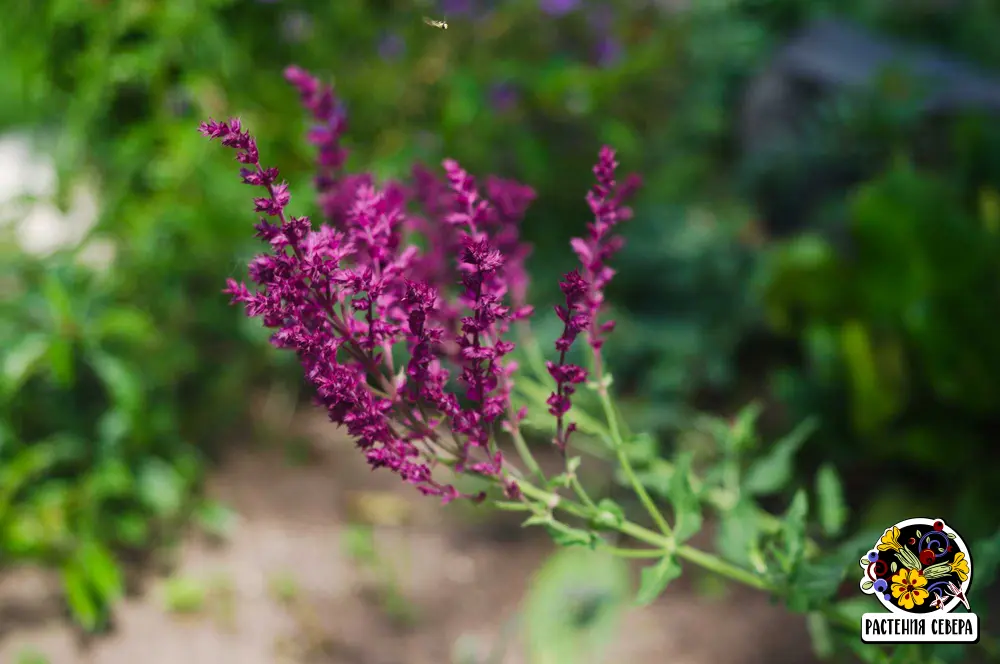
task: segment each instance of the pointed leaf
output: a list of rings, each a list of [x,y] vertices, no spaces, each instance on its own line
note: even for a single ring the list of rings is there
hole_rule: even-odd
[[[642,569],[640,579],[640,586],[636,600],[637,604],[644,606],[649,605],[659,597],[672,580],[679,578],[682,572],[682,568],[673,555],[667,555],[656,564]]]
[[[754,503],[743,497],[734,507],[722,513],[717,536],[717,549],[724,558],[742,567],[749,568],[753,566],[753,553],[759,551],[760,531],[757,520],[758,516]]]
[[[117,562],[110,552],[103,546],[95,541],[90,541],[81,545],[77,553],[78,565],[85,572],[89,583],[101,604],[108,604],[120,598],[125,590],[120,568]]]
[[[840,479],[834,467],[830,464],[825,464],[819,469],[816,479],[817,508],[819,521],[824,533],[829,537],[835,537],[840,534],[847,519],[847,508]]]
[[[806,440],[815,430],[818,424],[812,420],[807,420],[774,445],[768,453],[754,462],[747,471],[744,481],[744,489],[752,495],[762,495],[774,493],[786,487],[792,478],[794,469],[793,463],[795,455]]]
[[[4,349],[0,361],[0,394],[9,395],[16,393],[21,387],[41,365],[42,360],[46,355],[50,342],[49,338],[41,334],[31,334],[22,337]]]
[[[673,528],[675,541],[679,544],[688,540],[700,530],[703,522],[700,503],[690,484],[692,458],[691,454],[684,454],[679,457],[675,466],[675,471],[670,479],[669,492],[670,501],[674,510],[674,521]]]
[[[823,614],[816,612],[812,612],[807,615],[807,626],[811,639],[814,653],[819,660],[826,660],[833,656],[835,651],[835,647],[832,630],[829,623]]]
[[[92,594],[84,572],[75,561],[70,561],[62,570],[63,587],[68,605],[75,621],[87,631],[92,631],[97,628],[100,620],[100,609]]]
[[[549,521],[545,526],[553,540],[561,546],[595,546],[599,537],[592,532],[572,527],[557,521]]]
[[[783,519],[783,526],[786,561],[786,572],[794,569],[802,559],[805,546],[805,528],[808,511],[808,500],[806,492],[800,489],[795,495],[790,506]]]

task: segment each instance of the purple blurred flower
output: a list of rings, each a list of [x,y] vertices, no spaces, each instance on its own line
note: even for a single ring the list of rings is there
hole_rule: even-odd
[[[383,35],[378,43],[378,53],[381,58],[388,61],[395,60],[402,56],[405,52],[406,44],[404,39],[399,33],[391,32]]]
[[[622,55],[623,49],[621,42],[613,36],[607,36],[598,40],[594,52],[594,56],[597,64],[602,67],[606,67],[611,66],[617,62]]]
[[[551,16],[561,16],[569,13],[577,9],[580,0],[539,0],[539,6],[542,11]]]
[[[440,7],[444,16],[463,16],[473,14],[476,8],[474,0],[442,0]]]
[[[516,108],[520,100],[520,94],[518,88],[513,84],[509,82],[501,82],[493,85],[490,90],[489,97],[491,106],[499,113],[506,113]]]

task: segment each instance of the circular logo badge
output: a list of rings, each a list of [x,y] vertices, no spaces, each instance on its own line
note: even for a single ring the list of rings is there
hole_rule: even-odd
[[[952,611],[961,605],[970,612],[967,595],[972,577],[972,561],[967,547],[961,537],[940,519],[915,518],[901,521],[888,528],[870,551],[859,561],[864,573],[860,582],[862,592],[873,595],[890,611],[897,614],[914,615]]]

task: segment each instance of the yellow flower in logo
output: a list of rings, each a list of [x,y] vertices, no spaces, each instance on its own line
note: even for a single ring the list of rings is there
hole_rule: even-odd
[[[957,574],[962,582],[967,580],[970,571],[968,562],[965,558],[965,554],[961,552],[958,552],[953,560],[950,564],[951,571]]]
[[[883,534],[877,547],[881,551],[886,551],[890,550],[898,551],[901,546],[898,541],[900,534],[900,530],[898,527],[894,527],[890,530],[888,530]]]
[[[929,593],[926,589],[927,580],[919,570],[903,568],[892,577],[891,591],[899,606],[907,610],[912,610],[915,605],[922,605],[925,599],[929,598]]]

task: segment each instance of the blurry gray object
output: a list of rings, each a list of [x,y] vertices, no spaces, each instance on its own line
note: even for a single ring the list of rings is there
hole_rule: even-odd
[[[751,191],[765,216],[767,230],[777,237],[800,228],[820,202],[865,178],[865,160],[835,153],[838,146],[808,146],[807,132],[822,106],[848,95],[872,93],[880,76],[888,70],[899,72],[918,85],[919,95],[914,101],[914,109],[920,120],[942,120],[970,110],[1000,115],[1000,79],[962,61],[926,48],[916,47],[878,36],[847,22],[828,20],[812,23],[791,38],[747,88],[739,118],[739,142],[745,164],[753,164]]]

